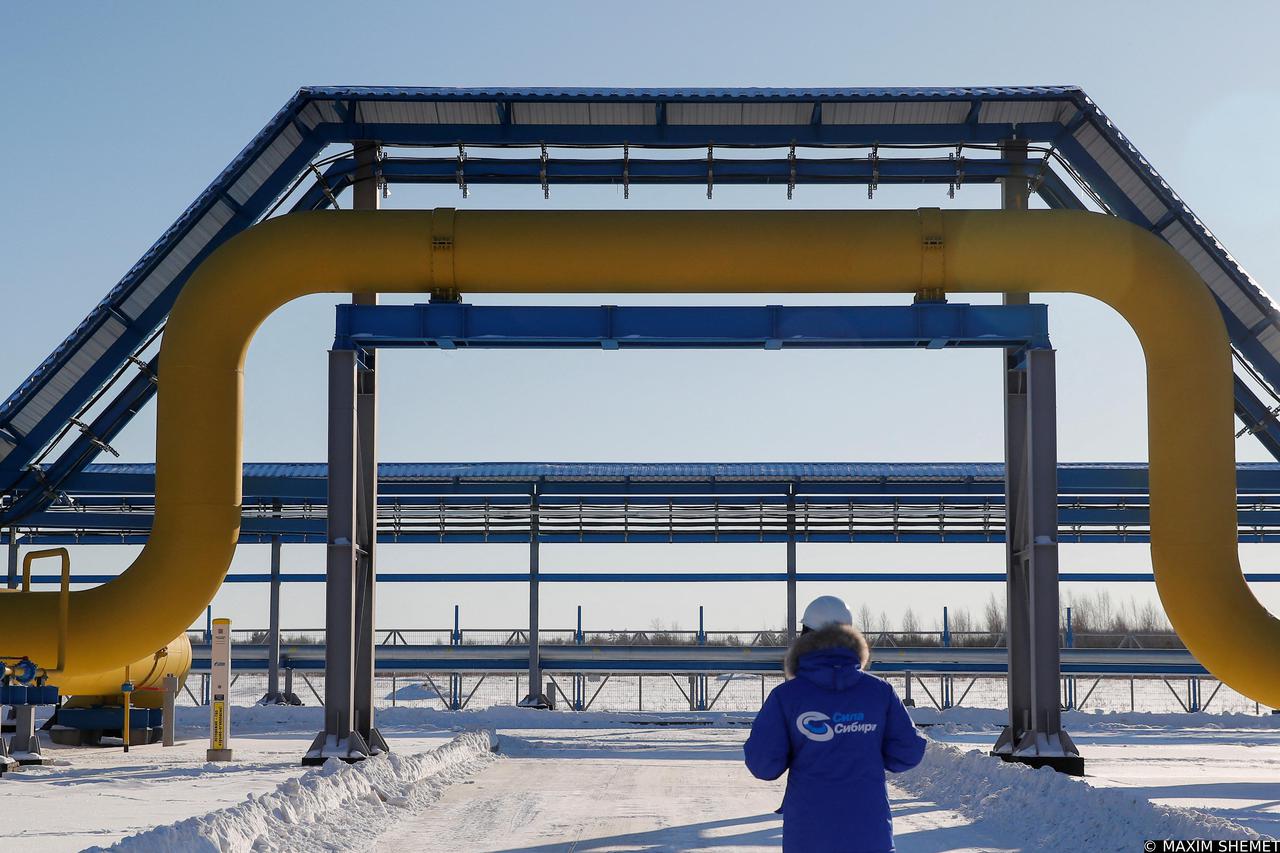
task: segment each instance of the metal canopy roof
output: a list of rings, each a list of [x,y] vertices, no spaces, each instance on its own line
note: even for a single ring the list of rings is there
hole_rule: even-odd
[[[799,480],[842,481],[848,480],[985,479],[1003,482],[1003,463],[834,463],[788,462],[712,463],[669,462],[642,463],[626,462],[463,462],[405,463],[383,462],[378,465],[379,480],[454,481],[542,481],[586,482],[636,480],[674,482],[725,480],[756,482],[770,482]],[[326,478],[326,463],[244,463],[245,478]],[[155,475],[155,464],[145,463],[90,464],[85,470],[85,475]],[[1135,465],[1129,467],[1145,471],[1145,465]],[[1280,474],[1280,465],[1270,466]]]
[[[1280,385],[1280,311],[1093,101],[1075,86],[1038,87],[714,89],[601,89],[312,87],[300,89],[68,337],[0,406],[0,488],[13,493],[35,488],[42,478],[56,484],[94,458],[155,390],[145,373],[133,371],[129,361],[161,326],[185,280],[211,250],[268,214],[326,145],[373,139],[386,146],[501,147],[540,145],[699,147],[754,146],[784,149],[790,146],[868,146],[874,159],[893,159],[881,146],[910,144],[940,147],[996,143],[1013,137],[1052,149],[1111,212],[1164,238],[1196,269],[1219,302],[1235,347],[1271,386]],[[1242,382],[1237,388],[1237,407],[1248,425],[1276,431],[1267,409]],[[27,469],[43,450],[75,427],[78,415],[83,428],[38,475]],[[103,389],[119,378],[93,418],[86,414]],[[1063,202],[1053,194],[1044,196],[1051,205]],[[1046,158],[1040,172],[1052,173]]]
[[[922,484],[938,488],[948,483],[985,485],[992,494],[1003,495],[1004,463],[763,462],[727,463],[670,462],[383,462],[378,464],[379,483],[441,484],[556,483],[565,485],[646,483],[677,491],[712,483],[764,484]],[[1057,468],[1061,492],[1146,493],[1148,467],[1143,462],[1111,463],[1060,463]],[[91,464],[67,482],[68,493],[152,494],[155,466],[151,463]],[[247,500],[271,496],[271,489],[290,482],[326,480],[326,463],[284,462],[243,464]],[[1237,469],[1239,493],[1280,495],[1280,463],[1239,463]],[[299,494],[294,490],[284,489],[280,494]]]

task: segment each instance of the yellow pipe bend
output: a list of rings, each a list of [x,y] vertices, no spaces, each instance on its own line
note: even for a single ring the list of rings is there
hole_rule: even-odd
[[[295,214],[255,226],[221,247],[191,276],[171,314],[163,341],[157,421],[156,517],[149,542],[131,567],[113,582],[73,594],[66,668],[70,676],[108,670],[150,654],[188,626],[217,591],[233,555],[238,533],[241,496],[242,369],[249,342],[261,322],[286,301],[316,292],[418,292],[454,288],[462,292],[827,292],[914,292],[927,285],[951,292],[1076,292],[1102,300],[1127,318],[1141,342],[1147,363],[1152,557],[1159,594],[1172,623],[1193,654],[1217,677],[1248,697],[1280,707],[1280,623],[1250,594],[1237,557],[1231,363],[1226,331],[1210,293],[1188,264],[1157,237],[1112,217],[1069,211],[691,212],[342,211]],[[56,652],[56,593],[0,596],[0,651],[51,660]],[[128,613],[127,633],[117,620]]]

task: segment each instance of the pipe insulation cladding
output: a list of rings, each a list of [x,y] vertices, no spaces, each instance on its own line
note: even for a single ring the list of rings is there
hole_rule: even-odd
[[[316,292],[615,293],[756,293],[1074,292],[1097,298],[1125,316],[1141,341],[1147,365],[1152,564],[1160,597],[1175,629],[1198,660],[1221,681],[1259,702],[1280,707],[1280,624],[1253,596],[1242,575],[1237,550],[1231,355],[1224,325],[1213,297],[1187,263],[1158,237],[1116,218],[1076,211],[524,212],[439,210],[431,211],[331,211],[294,214],[260,223],[220,247],[193,273],[171,312],[161,349],[157,423],[156,510],[152,535],[134,563],[114,581],[72,593],[66,667],[69,677],[100,672],[146,657],[186,629],[214,596],[229,566],[237,540],[241,507],[242,371],[251,337],[266,317],[291,299]],[[57,593],[34,592],[0,597],[0,647],[51,662],[57,653]]]

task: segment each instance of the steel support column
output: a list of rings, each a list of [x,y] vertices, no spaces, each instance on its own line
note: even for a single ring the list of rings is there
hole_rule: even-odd
[[[280,577],[282,545],[280,536],[272,536],[270,550],[269,629],[268,641],[269,649],[268,676],[267,691],[259,704],[282,704],[279,687],[280,637]],[[279,501],[275,501],[275,516],[279,515]]]
[[[788,487],[786,556],[786,598],[787,602],[786,625],[787,638],[789,642],[797,637],[797,591],[796,514],[795,485],[791,483]]]
[[[1025,175],[1018,174],[1000,179],[1002,210],[1025,211],[1029,209],[1029,184]],[[1010,139],[1001,143],[1002,154],[1012,169],[1024,165],[1027,159],[1028,146],[1026,140]],[[1003,295],[1003,305],[1021,305],[1030,303],[1030,294],[1013,294],[1007,293]]]
[[[7,585],[9,589],[16,589],[18,586],[18,568],[19,548],[17,540],[18,538],[18,531],[16,527],[9,527],[7,578]]]
[[[355,460],[355,603],[353,726],[373,751],[389,751],[386,743],[376,729],[374,703],[374,665],[376,597],[377,421],[376,351],[370,348],[360,352],[356,365],[355,398],[356,433],[354,450]],[[356,168],[352,190],[352,205],[354,210],[376,210],[380,208],[378,164],[382,153],[376,141],[360,141],[353,144]],[[377,305],[377,293],[352,294],[352,303],[359,305]]]
[[[365,352],[363,365],[357,365],[356,386],[356,462],[355,639],[355,679],[353,724],[374,751],[388,751],[387,746],[376,730],[374,705],[376,584],[376,562],[377,452],[376,375],[373,364],[373,352]]]
[[[260,705],[277,704],[302,705],[300,699],[289,691],[282,692],[280,688],[280,670],[281,650],[280,627],[282,545],[281,536],[272,536],[270,548],[269,632],[267,640],[268,646],[268,667],[267,688],[264,695],[259,701]],[[281,501],[275,500],[273,507],[273,517],[279,518],[281,511]]]
[[[1060,662],[1058,604],[1056,442],[1055,361],[1052,349],[1028,350],[1006,372],[1005,414],[1006,434],[1006,518],[1008,682],[1009,721],[991,753],[1009,761],[1048,767],[1074,775],[1083,775],[1083,760],[1061,723],[1059,699]]]
[[[35,722],[36,705],[18,705],[11,708],[15,716],[14,733],[8,742],[7,756],[21,766],[52,764],[52,759],[46,758],[43,754]]]
[[[386,749],[386,744],[371,723],[372,665],[366,658],[363,670],[359,665],[363,649],[356,646],[366,635],[371,639],[372,602],[366,587],[372,583],[368,551],[361,547],[359,478],[362,450],[371,451],[371,442],[361,442],[358,412],[359,354],[353,350],[333,350],[329,356],[328,501],[324,727],[303,759],[303,765],[321,764],[331,756],[354,762]],[[358,683],[362,675],[368,683]]]
[[[535,484],[530,494],[529,529],[529,540],[530,544],[528,597],[529,611],[528,638],[528,668],[529,692],[520,702],[521,707],[547,708],[552,706],[550,695],[539,692],[542,684],[539,645],[539,617],[540,613],[539,590],[539,547],[540,543],[539,502],[539,490]]]

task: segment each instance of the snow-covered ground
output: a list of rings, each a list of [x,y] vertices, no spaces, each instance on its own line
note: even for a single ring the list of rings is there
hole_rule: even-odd
[[[50,748],[60,764],[10,773],[0,779],[0,811],[12,817],[0,826],[0,849],[43,851],[118,845],[123,851],[420,849],[425,843],[448,850],[778,850],[781,784],[756,782],[742,769],[741,750],[751,713],[564,713],[501,708],[459,712],[399,707],[381,712],[378,724],[396,751],[394,758],[305,770],[297,763],[320,723],[319,708],[235,708],[233,730],[234,763],[206,764],[207,710],[181,708],[178,747],[137,746],[126,756],[118,749]],[[934,741],[921,768],[893,778],[891,788],[900,851],[1133,849],[1147,837],[1239,837],[1280,834],[1280,720],[1268,715],[1067,713],[1065,722],[1087,760],[1084,781],[1001,763],[984,755],[996,737],[1002,714],[985,709],[917,710],[913,713]]]

